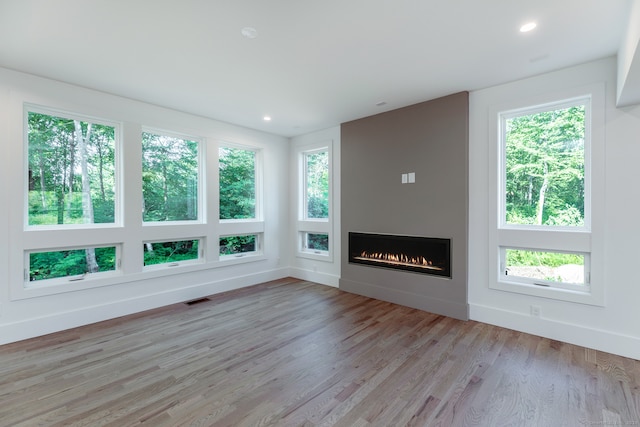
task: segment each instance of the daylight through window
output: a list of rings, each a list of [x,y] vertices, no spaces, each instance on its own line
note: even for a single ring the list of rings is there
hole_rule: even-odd
[[[66,118],[43,113],[30,111],[27,115],[28,138],[28,225],[33,226],[45,225],[90,224],[114,223],[116,214],[115,205],[116,196],[115,155],[115,127],[78,119]]]
[[[185,139],[155,133],[143,132],[142,137],[143,163],[142,172],[143,194],[143,220],[146,222],[198,220],[198,142]]]

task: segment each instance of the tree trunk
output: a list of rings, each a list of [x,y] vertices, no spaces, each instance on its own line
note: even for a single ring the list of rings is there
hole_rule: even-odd
[[[75,119],[75,134],[78,147],[80,151],[80,157],[82,181],[82,198],[83,220],[85,224],[90,223],[94,223],[94,217],[90,186],[90,181],[88,171],[88,152],[87,147],[91,133],[91,122],[87,126],[87,134],[83,136],[80,122]],[[94,248],[86,248],[86,264],[88,273],[94,273],[99,271]]]
[[[71,214],[73,199],[73,194],[74,190],[73,187],[75,176],[74,171],[75,167],[75,163],[76,147],[81,142],[77,140],[78,135],[76,133],[75,138],[70,138],[69,145],[69,164],[68,187],[68,197],[67,204],[68,202],[67,211]],[[83,135],[80,129],[80,137]],[[78,124],[79,127],[79,121]]]
[[[543,161],[543,183],[540,189],[537,208],[536,223],[538,225],[542,225],[545,197],[548,186],[548,165],[546,161]]]
[[[40,188],[41,202],[43,210],[47,211],[46,191],[45,176],[45,172],[44,155],[42,149],[39,149],[39,162],[40,184]]]
[[[164,212],[164,219],[166,220],[170,219],[169,218],[168,193],[167,172],[166,164],[163,162],[162,170],[163,176],[163,190]]]
[[[99,179],[101,195],[103,201],[105,201],[106,197],[104,185],[104,179],[103,166],[104,162],[103,158],[104,158],[102,143],[98,144],[99,166]]]

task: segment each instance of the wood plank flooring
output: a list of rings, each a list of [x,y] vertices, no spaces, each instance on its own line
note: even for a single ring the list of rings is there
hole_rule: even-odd
[[[337,289],[294,279],[284,279],[209,297],[209,301],[189,305],[179,304],[0,347],[0,426],[13,426],[357,426],[565,426],[640,425],[640,362],[633,360],[472,321],[465,322],[343,292]]]

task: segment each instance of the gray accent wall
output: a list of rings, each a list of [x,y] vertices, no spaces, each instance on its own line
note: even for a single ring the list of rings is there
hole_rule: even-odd
[[[468,91],[341,124],[341,239],[342,249],[340,289],[350,292],[464,320],[468,319],[467,286],[468,244]],[[447,278],[352,264],[348,263],[348,232],[377,233],[446,238],[451,239],[452,278]],[[415,183],[402,183],[402,174],[415,173]]]

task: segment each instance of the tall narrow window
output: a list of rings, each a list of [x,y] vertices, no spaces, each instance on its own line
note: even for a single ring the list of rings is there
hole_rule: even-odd
[[[331,260],[331,232],[332,226],[331,222],[330,189],[330,165],[331,159],[329,146],[323,144],[321,145],[311,146],[299,151],[299,204],[298,233],[297,245],[298,249],[298,256],[324,260]]]
[[[220,147],[219,152],[219,170],[220,220],[256,219],[256,151],[238,148]]]
[[[102,224],[115,222],[116,177],[115,172],[115,130],[113,126],[37,112],[29,111],[27,115],[28,141],[28,226],[76,224]]]
[[[142,167],[143,195],[143,221],[148,222],[177,221],[192,221],[198,219],[198,173],[199,169],[198,154],[198,142],[182,138],[164,135],[159,133],[143,132],[142,137],[142,145],[143,163]]]
[[[329,216],[329,160],[328,151],[325,149],[320,151],[305,153],[304,155],[305,207],[305,218],[310,219],[327,219]]]

